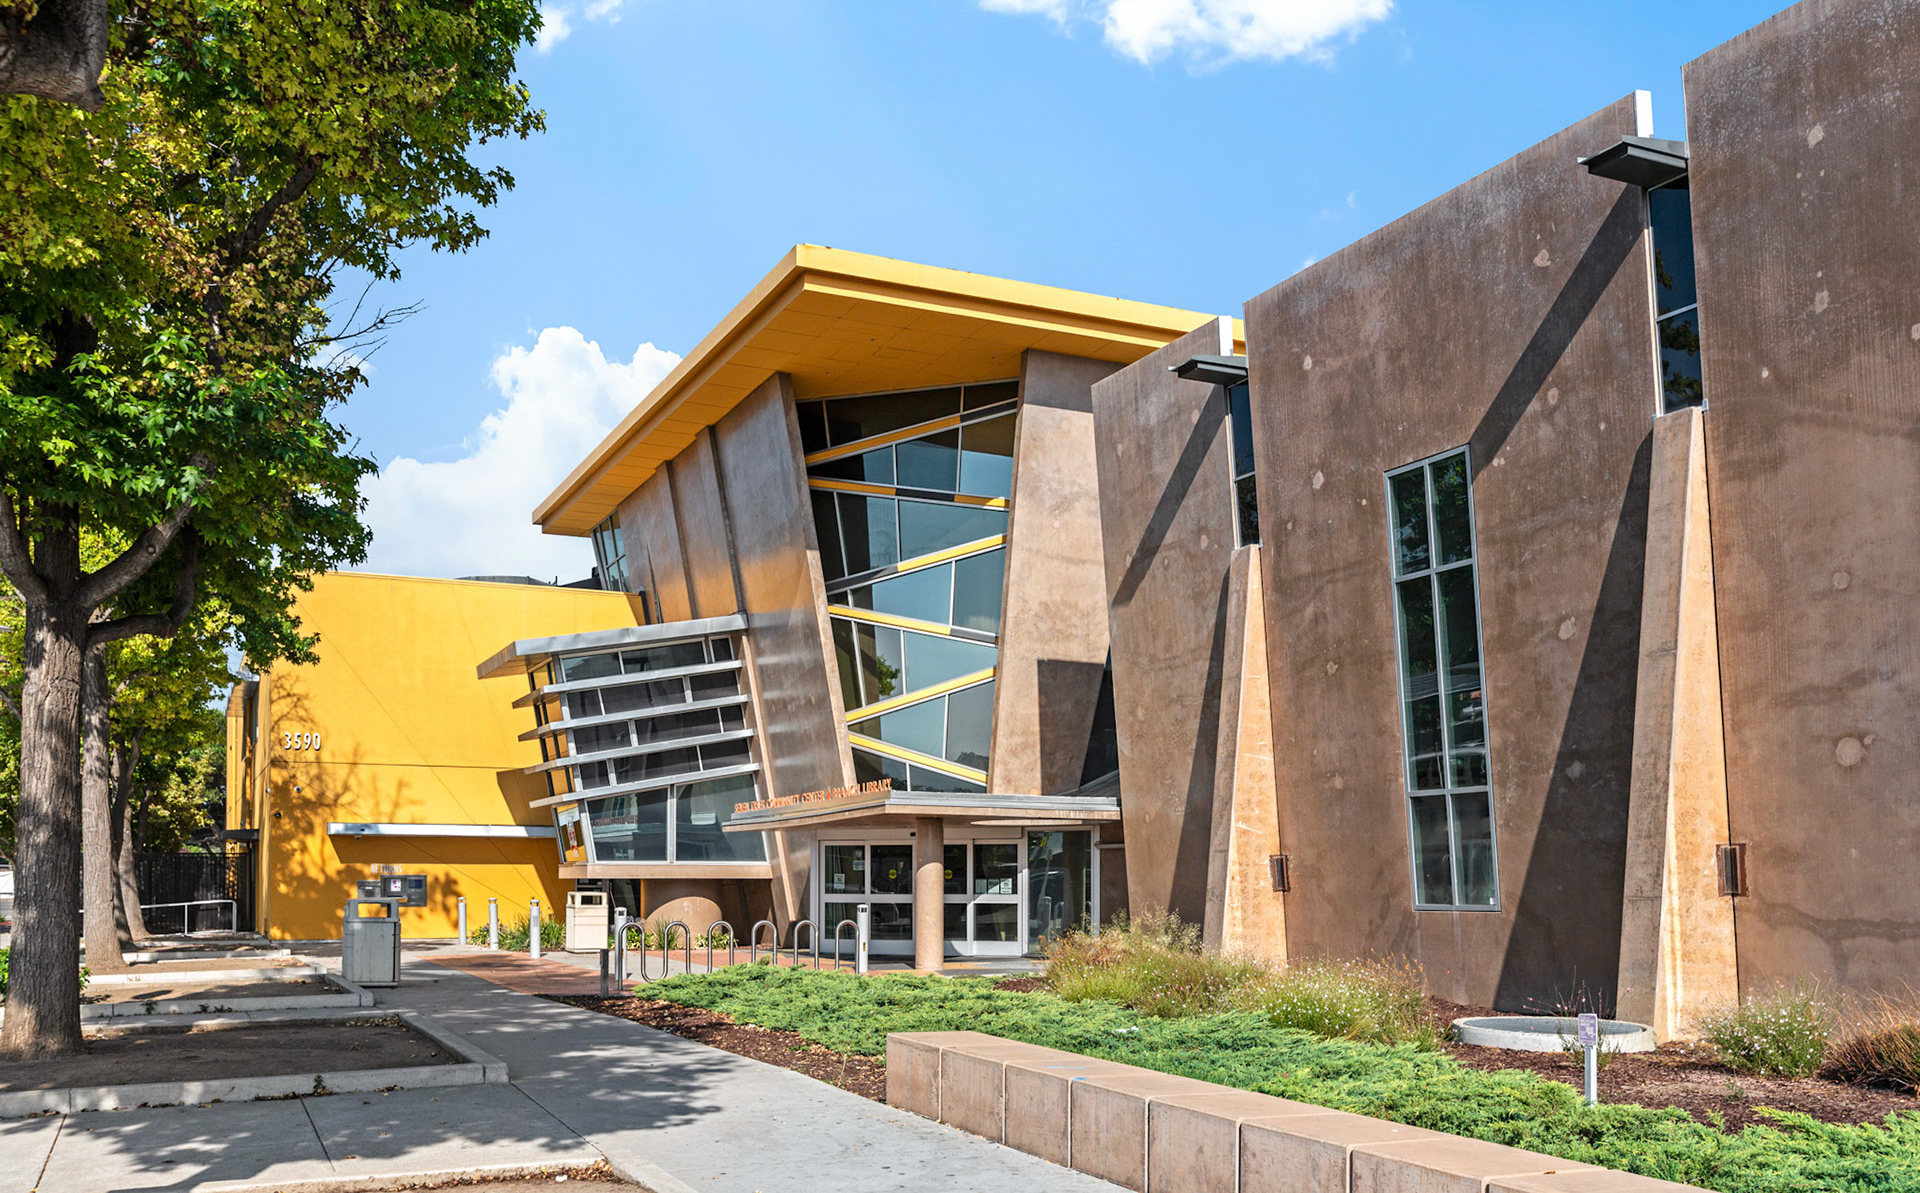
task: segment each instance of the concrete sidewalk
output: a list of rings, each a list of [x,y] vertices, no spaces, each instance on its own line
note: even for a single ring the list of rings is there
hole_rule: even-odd
[[[139,1190],[254,1189],[372,1175],[442,1172],[469,1166],[514,1167],[608,1159],[659,1193],[767,1193],[814,1190],[857,1193],[906,1189],[1110,1193],[1113,1186],[779,1068],[700,1045],[635,1023],[549,1001],[408,955],[401,988],[376,992],[380,1006],[418,1010],[507,1062],[512,1084],[265,1102],[91,1113],[0,1123],[0,1193],[103,1193]]]

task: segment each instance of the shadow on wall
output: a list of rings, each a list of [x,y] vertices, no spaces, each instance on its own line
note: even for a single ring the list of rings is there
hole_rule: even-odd
[[[1631,777],[1652,442],[1650,430],[1635,456],[1624,501],[1616,525],[1521,892],[1514,907],[1512,928],[1495,995],[1496,1008],[1515,1010],[1555,1009],[1598,1000],[1609,1014],[1616,1003]],[[1548,1006],[1525,1005],[1542,990],[1552,990]]]
[[[1051,796],[1080,786],[1095,723],[1098,697],[1105,671],[1104,663],[1042,658],[1036,664],[1039,703],[1038,732],[1041,767],[1041,794]],[[1088,692],[1096,693],[1095,703],[1084,699]]]
[[[1651,429],[1636,454],[1620,510],[1521,891],[1512,910],[1512,924],[1494,998],[1496,1008],[1540,1011],[1588,997],[1614,1004],[1621,922],[1651,447]],[[1640,195],[1627,187],[1610,210],[1469,439],[1475,475],[1490,466],[1643,235]],[[1551,991],[1547,1007],[1538,1004],[1541,991]]]
[[[337,937],[346,902],[355,895],[355,882],[374,877],[373,865],[386,864],[429,875],[427,907],[402,909],[403,934],[410,938],[452,937],[456,931],[458,897],[468,897],[469,928],[485,923],[487,897],[499,897],[503,923],[526,916],[528,898],[541,897],[544,915],[560,915],[566,886],[558,881],[554,841],[545,839],[329,837],[329,821],[388,823],[464,821],[507,824],[518,806],[506,780],[465,792],[448,788],[436,767],[370,765],[357,745],[344,753],[327,749],[314,756],[277,750],[269,777],[275,788],[269,801],[270,845],[262,854],[270,933],[277,938],[316,939]],[[274,725],[312,725],[307,698],[291,683],[276,684],[272,707]],[[506,803],[473,816],[472,803],[498,800]],[[449,767],[455,781],[470,776],[469,768]]]
[[[1166,485],[1143,531],[1126,570],[1109,603],[1115,608],[1128,606],[1151,568],[1219,432],[1220,420],[1226,416],[1224,390],[1216,386],[1192,427]]]

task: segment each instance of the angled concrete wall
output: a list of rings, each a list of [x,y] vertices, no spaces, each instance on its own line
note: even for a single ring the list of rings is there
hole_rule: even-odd
[[[692,615],[692,607],[668,464],[660,469],[622,503],[618,511],[623,544],[628,556],[630,584],[646,588],[654,617],[660,621],[688,620]]]
[[[1752,896],[1738,901],[1740,979],[1750,988],[1786,978],[1818,977],[1859,989],[1899,987],[1920,969],[1920,895],[1911,860],[1920,852],[1920,743],[1912,729],[1920,698],[1920,485],[1920,246],[1913,219],[1920,190],[1919,7],[1887,0],[1834,0],[1799,4],[1694,61],[1685,71],[1704,379],[1732,839],[1748,842]]]
[[[1292,955],[1404,954],[1420,962],[1436,994],[1499,1008],[1537,1007],[1582,991],[1612,996],[1618,959],[1650,432],[1657,389],[1641,192],[1587,174],[1576,162],[1642,127],[1629,96],[1252,299],[1247,317],[1266,594],[1281,838],[1294,863],[1286,926]],[[1414,911],[1384,473],[1463,445],[1471,450],[1499,894],[1498,911]]]
[[[1718,894],[1715,847],[1729,840],[1714,578],[1702,412],[1689,408],[1663,416],[1655,422],[1636,709],[1632,789],[1628,826],[1618,1005],[1619,1018],[1651,1024],[1661,1039],[1692,1038],[1700,1014],[1738,998],[1734,898]]]
[[[1117,367],[1107,363],[1034,350],[1023,355],[1002,618],[997,668],[989,790],[1000,794],[1056,794],[1078,787],[1106,660],[1108,633],[1091,389]]]
[[[1224,387],[1176,378],[1168,369],[1196,355],[1232,353],[1231,323],[1223,320],[1200,328],[1093,386],[1103,537],[1130,909],[1137,916],[1156,908],[1173,910],[1191,924],[1204,922],[1225,668],[1228,577],[1235,539]]]

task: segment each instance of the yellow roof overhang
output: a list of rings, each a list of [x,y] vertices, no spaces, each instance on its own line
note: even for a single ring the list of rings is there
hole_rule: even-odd
[[[816,246],[796,246],[536,508],[532,520],[548,534],[584,535],[643,482],[774,373],[787,372],[801,398],[876,392],[1017,377],[1022,351],[1037,349],[1125,364],[1139,359],[1217,316]],[[1236,352],[1245,335],[1235,319]]]

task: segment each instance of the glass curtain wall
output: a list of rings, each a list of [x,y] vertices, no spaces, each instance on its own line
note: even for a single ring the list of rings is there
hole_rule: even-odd
[[[1404,750],[1415,902],[1420,908],[1489,910],[1499,906],[1492,820],[1470,472],[1464,449],[1387,475],[1401,682]]]
[[[611,515],[592,530],[592,544],[603,588],[612,591],[629,591],[629,576],[623,540],[617,515]]]
[[[1018,382],[1011,381],[797,403],[841,682],[857,775],[862,782],[889,777],[898,789],[945,792],[985,791],[1011,484]]]
[[[547,662],[530,674],[538,738],[564,857],[571,862],[764,862],[761,835],[723,833],[736,803],[755,799],[756,773],[738,662],[731,638],[713,637],[635,648],[567,654]]]

